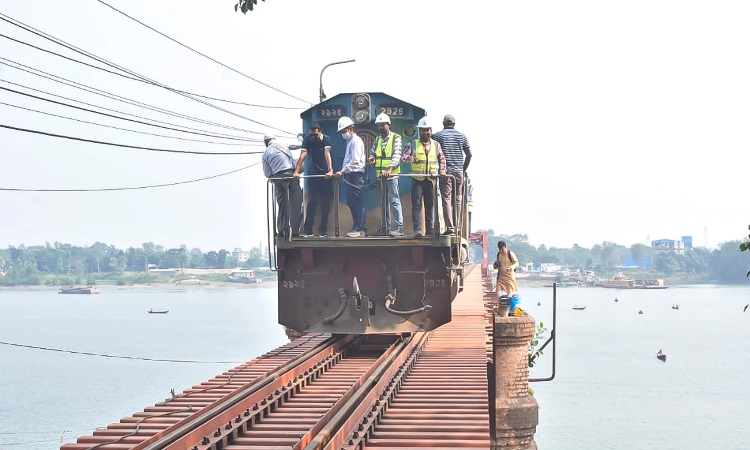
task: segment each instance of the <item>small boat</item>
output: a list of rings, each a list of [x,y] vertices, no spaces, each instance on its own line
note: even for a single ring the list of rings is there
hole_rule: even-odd
[[[662,361],[665,362],[667,357],[666,356],[662,351],[661,348],[657,354],[657,358]]]
[[[639,310],[638,314],[641,315],[643,314],[643,311],[641,310]]]
[[[261,283],[261,279],[257,277],[254,270],[235,270],[228,275],[228,281],[248,284],[252,284]]]
[[[58,288],[58,294],[99,294],[99,290],[91,286],[72,286],[60,285]]]
[[[614,300],[615,302],[619,302],[618,298],[616,296]]]
[[[150,314],[165,314],[169,312],[169,310],[155,310],[151,309],[148,311],[146,311]]]
[[[572,309],[577,310],[585,310],[586,306],[582,306],[576,305],[572,307],[574,308]]]
[[[672,309],[679,310],[679,305],[675,304],[673,304],[672,307]]]

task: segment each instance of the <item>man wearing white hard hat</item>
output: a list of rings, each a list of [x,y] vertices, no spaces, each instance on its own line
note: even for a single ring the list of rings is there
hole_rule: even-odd
[[[399,180],[397,175],[401,172],[399,167],[402,150],[402,140],[400,135],[390,131],[391,120],[387,114],[381,113],[375,118],[375,123],[378,128],[379,133],[373,144],[370,154],[369,163],[373,165],[377,178],[385,178],[386,193],[384,197],[385,219],[385,232],[392,236],[403,236],[403,217],[399,189]],[[393,210],[393,217],[395,224],[395,229],[391,230],[391,210]]]
[[[262,156],[262,165],[265,176],[272,180],[277,208],[277,236],[285,238],[299,236],[301,221],[302,194],[299,179],[293,177],[295,169],[294,159],[288,148],[277,142],[275,136],[267,133],[264,137],[264,142],[267,147]]]
[[[363,191],[365,171],[365,149],[363,140],[355,133],[353,120],[348,117],[341,117],[338,122],[338,131],[346,142],[346,149],[342,169],[333,174],[336,178],[342,177],[345,185],[346,199],[352,215],[353,229],[346,235],[353,238],[365,236],[365,208]]]
[[[414,234],[417,238],[423,236],[421,223],[422,209],[424,204],[425,233],[428,237],[434,234],[434,209],[435,191],[433,181],[438,175],[446,175],[446,161],[439,143],[431,138],[432,128],[429,118],[425,116],[418,121],[419,139],[415,140],[404,153],[403,161],[411,164],[412,182],[411,200],[412,204],[412,217],[414,228]]]

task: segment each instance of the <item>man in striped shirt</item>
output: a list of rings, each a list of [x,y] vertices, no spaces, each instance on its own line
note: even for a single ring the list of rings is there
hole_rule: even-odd
[[[441,177],[440,184],[443,212],[446,229],[442,234],[447,235],[456,234],[458,223],[462,213],[462,202],[463,180],[472,156],[468,140],[464,134],[455,129],[455,116],[446,113],[443,120],[443,129],[432,136],[440,144],[446,160],[447,177]],[[453,199],[454,195],[457,202],[456,211],[453,210]]]

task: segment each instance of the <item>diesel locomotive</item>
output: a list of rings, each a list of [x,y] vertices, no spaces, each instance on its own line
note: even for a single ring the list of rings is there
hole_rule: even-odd
[[[382,193],[385,186],[383,179],[377,177],[371,164],[367,166],[365,187],[366,223],[364,237],[350,238],[346,233],[351,227],[351,215],[345,201],[342,179],[335,180],[328,230],[335,230],[326,236],[294,236],[276,229],[276,205],[274,201],[274,185],[269,180],[267,216],[270,266],[278,275],[278,321],[288,329],[301,333],[322,332],[349,334],[397,333],[433,330],[451,320],[451,302],[462,288],[464,266],[468,257],[467,207],[462,205],[455,235],[440,234],[445,229],[439,191],[439,176],[429,176],[435,191],[434,207],[430,211],[420,210],[421,217],[432,215],[435,224],[432,235],[414,234],[411,196],[412,176],[409,164],[401,164],[398,178],[404,225],[404,235],[390,236],[384,225],[387,200]],[[417,123],[426,116],[424,109],[380,92],[365,93],[342,93],[315,105],[301,114],[304,130],[308,130],[311,124],[318,123],[322,132],[331,137],[333,170],[340,170],[347,144],[337,131],[338,120],[346,116],[354,122],[356,132],[363,140],[368,154],[377,137],[376,116],[386,114],[390,119],[391,132],[400,134],[404,146],[418,138]],[[303,186],[311,179],[302,174]]]

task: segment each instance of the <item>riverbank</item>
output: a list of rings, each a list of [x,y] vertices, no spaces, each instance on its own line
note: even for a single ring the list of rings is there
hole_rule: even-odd
[[[99,284],[93,285],[99,290],[102,295],[109,291],[150,290],[218,290],[241,289],[276,288],[276,284],[273,280],[266,283],[251,284],[231,282],[215,281],[202,281],[198,283],[172,282],[156,282],[144,284],[117,285],[113,284]],[[40,285],[16,285],[14,286],[0,286],[0,292],[25,291],[57,291],[58,286]]]

